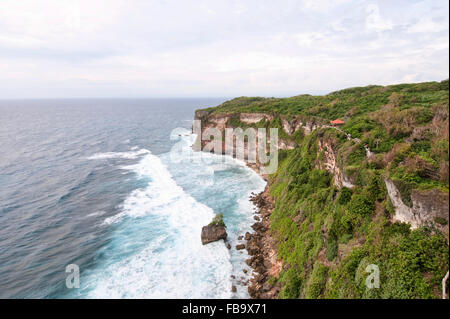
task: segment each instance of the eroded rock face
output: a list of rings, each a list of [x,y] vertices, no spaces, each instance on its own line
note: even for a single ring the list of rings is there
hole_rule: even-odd
[[[208,117],[208,120],[212,125],[213,123],[212,127],[214,127],[220,130],[224,130],[229,119],[229,115],[223,114],[213,114]]]
[[[202,228],[201,236],[201,240],[203,245],[222,239],[226,240],[227,236],[227,234],[226,230],[224,226],[214,225],[207,225]]]
[[[209,113],[208,111],[197,110],[196,112],[195,110],[195,114],[194,118],[198,120],[202,120],[200,119],[207,117]]]
[[[404,204],[401,198],[401,195],[392,180],[388,179],[385,179],[385,182],[389,197],[395,209],[394,220],[411,224],[413,228],[417,227],[415,218],[411,208]]]
[[[334,184],[339,188],[343,187],[351,188],[355,186],[351,182],[345,175],[337,163],[335,150],[334,152],[332,145],[319,139],[318,144],[319,142],[319,152],[323,151],[324,156],[323,160],[318,163],[320,169],[324,169],[328,171],[333,174],[334,178]]]
[[[283,150],[291,150],[295,148],[295,143],[291,141],[287,141],[282,139],[279,139],[278,145],[278,149]]]
[[[273,116],[268,114],[260,113],[241,113],[240,116],[240,121],[249,124],[254,124],[259,122],[263,119],[267,119],[265,120],[270,121],[273,119]]]
[[[411,198],[413,205],[409,207],[403,203],[400,193],[391,179],[385,179],[386,188],[387,188],[390,199],[395,209],[394,220],[411,224],[411,228],[414,229],[422,225],[433,223],[437,226],[435,222],[437,218],[445,219],[448,224],[449,218],[449,194],[436,189],[428,190],[413,190],[411,194]],[[448,229],[448,225],[444,227]]]
[[[316,129],[323,126],[321,126],[316,124],[317,123],[310,122],[306,122],[301,126],[305,135],[309,135],[310,134]]]
[[[281,117],[283,130],[290,136],[302,127],[302,123],[300,119],[296,118],[289,119],[289,120],[285,117]]]

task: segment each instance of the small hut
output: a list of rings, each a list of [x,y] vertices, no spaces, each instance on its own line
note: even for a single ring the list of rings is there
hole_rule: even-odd
[[[344,124],[344,121],[340,120],[341,119],[338,119],[330,121],[331,125],[336,126],[340,126]]]

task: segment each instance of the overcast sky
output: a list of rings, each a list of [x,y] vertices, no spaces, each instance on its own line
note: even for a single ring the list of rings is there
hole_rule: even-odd
[[[447,0],[416,1],[412,0],[381,1],[349,0],[244,1],[232,0],[215,1],[123,0],[0,0],[0,98],[72,97],[229,97],[245,95],[288,96],[304,93],[321,94],[346,87],[379,84],[441,80],[449,78],[449,9]]]

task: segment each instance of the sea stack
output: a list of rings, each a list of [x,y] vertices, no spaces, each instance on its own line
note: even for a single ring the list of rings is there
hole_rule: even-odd
[[[223,220],[223,215],[219,213],[214,218],[212,222],[208,225],[203,227],[202,229],[201,236],[201,240],[203,245],[222,239],[226,240],[227,237],[226,226]]]

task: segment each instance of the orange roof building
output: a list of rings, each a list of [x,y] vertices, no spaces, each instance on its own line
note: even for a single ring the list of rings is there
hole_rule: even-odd
[[[333,125],[343,125],[344,123],[345,122],[339,119],[335,119],[337,120],[333,120],[329,122]]]

